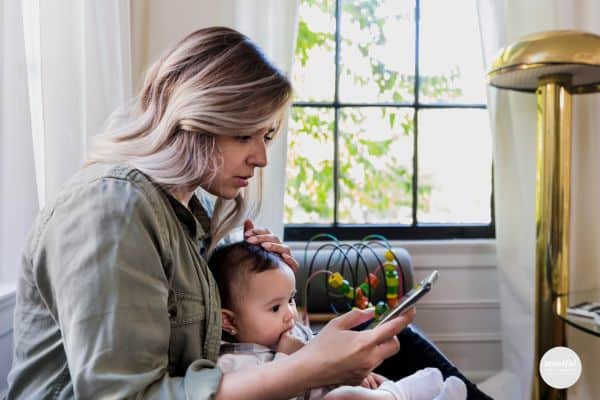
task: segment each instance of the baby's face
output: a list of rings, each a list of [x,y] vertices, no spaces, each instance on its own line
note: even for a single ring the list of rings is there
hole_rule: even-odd
[[[282,264],[277,268],[258,273],[250,273],[244,287],[244,296],[236,308],[237,333],[236,337],[239,342],[254,343],[270,347],[275,347],[283,333],[293,328],[296,312],[295,299],[295,278],[291,268]]]

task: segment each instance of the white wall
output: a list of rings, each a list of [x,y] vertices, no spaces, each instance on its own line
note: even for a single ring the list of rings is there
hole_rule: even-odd
[[[416,282],[436,268],[440,273],[440,277],[433,290],[417,306],[416,322],[458,368],[474,382],[479,382],[498,372],[501,368],[500,306],[496,265],[495,241],[482,240],[478,241],[412,242],[402,244],[412,256]]]
[[[164,49],[186,35],[202,27],[219,25],[228,26],[233,26],[233,13],[229,12],[235,0],[171,0],[167,1],[161,0],[131,0],[131,9],[132,53],[132,69],[134,76],[134,87],[139,89],[143,73],[152,61],[158,57]]]

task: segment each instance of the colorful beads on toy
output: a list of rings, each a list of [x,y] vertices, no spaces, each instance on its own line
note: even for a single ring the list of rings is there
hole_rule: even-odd
[[[358,286],[362,291],[364,295],[369,296],[372,288],[376,288],[378,286],[379,280],[375,274],[371,273],[369,273],[362,284]]]
[[[395,262],[395,258],[393,252],[391,250],[387,250],[384,255],[384,258],[389,262]]]
[[[332,288],[336,289],[340,287],[343,283],[344,280],[341,274],[337,272],[333,272],[335,273],[330,274],[328,278],[328,283]]]
[[[386,261],[383,265],[385,278],[387,289],[386,294],[386,298],[388,306],[393,307],[398,304],[398,296],[399,276],[397,270],[397,264],[392,253],[389,249],[385,254]]]
[[[367,278],[365,278],[365,282],[369,282],[368,283],[372,288],[376,288],[378,286],[379,282],[379,280],[377,276],[373,273],[369,273]]]
[[[374,273],[369,273],[362,283],[355,289],[347,280],[345,280],[341,274],[337,272],[333,272],[329,276],[327,281],[329,286],[335,289],[349,300],[354,300],[357,307],[361,309],[364,309],[370,306],[369,297],[373,288],[377,287],[379,280]]]
[[[343,280],[342,284],[338,289],[344,296],[350,300],[354,300],[354,290],[347,280]]]
[[[369,304],[368,299],[363,293],[360,287],[356,289],[356,304],[358,308],[363,309],[367,308]]]
[[[387,304],[383,301],[379,301],[375,307],[375,316],[378,317],[385,313],[389,308]]]

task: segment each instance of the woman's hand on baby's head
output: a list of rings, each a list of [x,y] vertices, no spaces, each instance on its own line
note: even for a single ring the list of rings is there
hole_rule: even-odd
[[[247,219],[244,223],[244,238],[248,243],[259,245],[269,252],[277,253],[287,265],[291,267],[294,272],[298,271],[299,264],[291,254],[290,248],[286,245],[282,243],[280,239],[269,230],[267,229],[256,228],[251,220]]]
[[[291,330],[288,330],[281,335],[276,349],[277,352],[286,354],[290,355],[304,347],[306,343],[301,339],[297,337],[292,334]]]

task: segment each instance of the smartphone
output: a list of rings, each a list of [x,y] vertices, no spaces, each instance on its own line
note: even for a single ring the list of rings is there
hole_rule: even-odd
[[[432,286],[438,278],[439,274],[437,270],[436,270],[414,287],[400,299],[398,304],[393,308],[389,310],[377,318],[373,318],[352,328],[352,330],[357,330],[372,329],[400,315],[410,307],[416,303],[419,299],[429,292]]]

